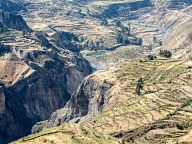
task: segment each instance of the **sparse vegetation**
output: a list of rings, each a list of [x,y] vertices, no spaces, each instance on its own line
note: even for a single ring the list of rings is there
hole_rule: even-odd
[[[181,124],[176,124],[177,129],[182,130],[184,130],[183,126],[179,125]]]
[[[105,19],[103,19],[101,23],[102,26],[108,26],[109,24],[107,20]]]
[[[122,25],[121,21],[120,20],[116,20],[115,24],[116,22],[116,27],[121,27]]]
[[[149,55],[146,57],[150,60],[154,60],[157,59],[157,56],[153,55]]]
[[[139,78],[138,82],[137,80],[136,90],[135,91],[137,95],[141,95],[141,91],[143,88],[144,82],[142,78]]]
[[[159,55],[166,58],[171,58],[172,57],[172,53],[170,51],[166,50],[160,50]]]

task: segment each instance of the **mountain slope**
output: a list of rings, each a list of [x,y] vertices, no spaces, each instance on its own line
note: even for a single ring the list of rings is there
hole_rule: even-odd
[[[89,62],[82,58],[81,54],[76,54],[58,46],[53,42],[51,37],[45,33],[31,30],[21,16],[15,16],[17,15],[2,12],[1,15],[2,21],[0,37],[0,114],[0,143],[4,144],[16,139],[17,139],[30,133],[33,125],[38,122],[46,119],[56,110],[64,106],[70,98],[71,94],[77,89],[78,85],[82,82],[83,78],[92,72],[92,69]]]
[[[9,12],[0,12],[0,23],[6,27],[9,28],[21,31],[31,31],[31,30],[25,21],[22,17],[23,16],[7,13]]]
[[[55,112],[47,121],[39,123],[33,127],[33,132],[49,127],[56,126],[69,121],[78,122],[94,129],[94,130],[120,138],[125,142],[144,143],[153,143],[170,142],[170,138],[174,142],[179,141],[181,136],[181,138],[189,133],[191,128],[192,112],[190,111],[192,99],[192,93],[191,89],[192,83],[192,63],[176,60],[169,60],[160,58],[160,59],[152,61],[145,59],[141,59],[135,60],[115,71],[109,72],[96,73],[87,78],[82,84],[65,107],[62,109]],[[138,80],[142,77],[144,83],[143,88],[141,91],[141,95],[137,95],[135,92]],[[160,139],[156,139],[157,136]]]
[[[56,144],[63,143],[71,144],[78,143],[82,143],[87,144],[85,143],[93,144],[97,143],[102,144],[109,144],[107,143],[114,144],[121,144],[119,143],[121,142],[114,138],[95,131],[85,126],[74,124],[67,124],[62,126],[45,130],[38,134],[31,135],[15,142],[12,143],[17,144],[32,144],[47,143],[45,144],[58,143]]]
[[[147,24],[156,26],[161,27],[167,31],[163,34],[158,35],[154,35],[163,41],[162,49],[170,50],[175,58],[190,60],[191,58],[191,48],[192,44],[191,37],[192,33],[191,29],[192,25],[192,7],[190,6],[180,10],[171,10],[167,9],[163,6],[142,17],[142,22],[144,22]]]
[[[32,0],[26,5],[29,11],[23,14],[29,25],[42,32],[19,29],[4,24],[0,24],[3,33],[0,34],[0,49],[0,68],[3,69],[0,73],[0,117],[0,139],[2,144],[30,133],[31,127],[33,133],[40,132],[17,141],[17,143],[64,143],[64,139],[69,143],[119,143],[118,139],[124,143],[167,143],[190,142],[192,113],[191,109],[192,99],[192,63],[186,60],[191,60],[191,9],[190,2],[184,0],[180,1],[175,0],[167,2],[158,1],[159,5],[158,4],[153,7],[150,1],[132,1],[128,0],[116,1],[112,0],[108,1],[88,1],[84,3],[78,1],[40,0]],[[121,60],[118,64],[114,62],[115,67],[120,67],[111,70],[103,71],[99,71],[87,77],[83,82],[84,77],[90,74],[92,70],[89,62],[82,58],[81,54],[70,52],[73,51],[78,52],[82,50],[105,50],[106,54],[102,55],[103,51],[94,52],[91,56],[99,55],[96,60],[103,62],[106,57],[113,57],[114,61]],[[121,28],[131,28],[131,38],[140,38],[142,45],[137,47],[124,44],[123,51],[121,44],[117,40],[118,33],[121,33]],[[128,58],[140,55],[147,55],[150,53],[158,54],[160,49],[171,50],[174,59],[167,59],[160,57],[151,56],[144,58],[140,58],[128,61]],[[112,50],[119,49],[111,54],[106,51]],[[88,132],[81,129],[82,126],[88,128]],[[59,127],[58,126],[68,122],[69,124]],[[108,24],[102,25],[103,20]],[[52,129],[44,130],[51,127],[56,127]],[[18,25],[12,21],[11,24]],[[142,16],[142,19],[135,19]],[[19,17],[18,21],[23,21]],[[125,56],[121,57],[122,52]],[[110,138],[115,136],[117,139]],[[154,42],[156,37],[157,42]]]
[[[16,13],[22,10],[26,10],[26,8],[25,7],[20,4],[22,3],[19,4],[9,0],[0,0],[0,10],[3,11],[12,13]]]

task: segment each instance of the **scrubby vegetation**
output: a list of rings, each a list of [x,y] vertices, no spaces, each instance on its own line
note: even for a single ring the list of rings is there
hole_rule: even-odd
[[[135,91],[137,95],[141,95],[141,91],[143,88],[143,86],[144,82],[142,78],[139,78],[138,82],[137,80],[136,90],[137,91]]]
[[[131,27],[129,23],[128,26],[128,27],[122,25],[120,21],[117,21],[116,24],[116,26],[119,28],[115,31],[117,31],[117,35],[116,40],[117,38],[117,43],[124,45],[129,45],[129,44],[133,45],[137,45],[141,46],[143,44],[143,40],[140,38],[132,36],[131,31]]]
[[[105,19],[103,19],[101,23],[102,26],[108,26],[109,24],[107,20]]]
[[[170,51],[166,50],[160,50],[159,55],[166,58],[171,58],[172,57],[172,53]]]
[[[146,57],[150,60],[154,60],[157,59],[157,56],[153,55],[149,55]]]

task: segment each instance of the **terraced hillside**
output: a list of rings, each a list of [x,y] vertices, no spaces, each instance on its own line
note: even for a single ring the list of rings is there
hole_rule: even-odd
[[[190,110],[192,105],[191,104],[192,100],[191,98],[192,92],[191,88],[192,84],[191,75],[191,63],[188,63],[180,61],[175,61],[159,60],[151,63],[145,62],[140,62],[132,63],[128,66],[117,72],[117,77],[122,81],[121,84],[129,94],[129,92],[134,93],[136,82],[141,76],[144,81],[144,85],[141,96],[135,96],[130,98],[126,101],[121,102],[117,105],[116,105],[111,109],[106,111],[97,117],[93,119],[90,125],[100,132],[111,134],[118,137],[120,132],[124,142],[143,143],[173,143],[177,141],[180,141],[180,137],[189,133],[191,128],[191,124],[192,114]],[[122,85],[127,82],[127,87]],[[144,65],[140,63],[145,63]]]
[[[191,44],[192,46],[191,38],[192,30],[191,32],[192,23],[191,19],[192,19],[191,15],[192,13],[191,6],[189,6],[185,8],[180,10],[169,10],[165,8],[162,8],[155,10],[142,18],[141,22],[145,22],[146,24],[158,26],[162,27],[166,32],[159,35],[154,34],[157,38],[162,40],[163,44],[161,48],[164,49],[171,50],[175,58],[191,60]]]
[[[34,126],[33,130],[38,131],[42,129],[59,125],[68,121],[73,121],[102,133],[113,136],[125,143],[169,143],[173,144],[177,142],[185,142],[191,139],[187,139],[191,134],[191,129],[192,111],[190,110],[192,106],[192,92],[191,88],[192,84],[192,63],[172,59],[168,60],[169,59],[158,58],[157,60],[151,61],[146,58],[134,60],[121,68],[116,70],[100,72],[94,74],[85,79],[85,80],[73,96],[67,105],[62,109],[55,112],[49,119]],[[135,93],[139,78],[142,78],[143,84],[143,88],[140,89],[141,94]],[[25,141],[26,143],[31,141]]]
[[[85,126],[80,125],[76,124],[68,124],[55,128],[48,129],[37,134],[31,135],[13,143],[14,144],[36,144],[43,143],[47,144],[54,143],[58,143],[56,144],[63,143],[72,144],[77,143],[81,143],[85,144],[86,143],[93,144],[95,143],[104,144],[108,143],[113,144],[120,144],[120,141],[114,138],[95,131]]]
[[[174,0],[170,1],[150,0],[79,0],[12,0],[26,6],[27,11],[14,11],[21,13],[24,19],[18,15],[1,12],[0,17],[0,143],[7,143],[30,133],[32,127],[32,133],[36,133],[23,138],[13,143],[24,143],[28,144],[41,143],[125,143],[148,144],[155,143],[192,143],[191,137],[192,133],[192,108],[192,77],[191,48],[192,44],[191,27],[192,22],[190,0]],[[159,54],[160,50],[170,50],[174,59],[169,59],[153,56]],[[2,3],[11,8],[10,4],[16,4],[9,1],[0,1],[0,10]],[[89,61],[95,68],[100,70],[88,76],[92,71]]]

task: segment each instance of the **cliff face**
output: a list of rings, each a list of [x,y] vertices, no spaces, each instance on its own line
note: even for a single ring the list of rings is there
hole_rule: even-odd
[[[2,144],[7,143],[30,133],[33,125],[38,122],[46,119],[55,111],[60,108],[64,107],[70,98],[72,93],[76,90],[78,86],[86,76],[92,72],[92,69],[89,62],[82,58],[81,54],[76,54],[69,51],[54,44],[49,41],[49,35],[37,32],[27,31],[24,33],[17,30],[26,30],[28,27],[20,15],[19,17],[5,13],[1,13],[1,22],[6,26],[6,30],[0,33],[0,43],[1,41],[0,50],[0,143]]]
[[[73,120],[74,122],[78,122],[83,116],[89,116],[89,117],[98,115],[101,112],[105,109],[110,108],[111,104],[111,91],[115,92],[118,88],[116,87],[114,83],[115,79],[111,74],[112,73],[106,73],[107,76],[111,78],[110,80],[103,77],[97,77],[97,74],[92,75],[86,78],[83,82],[78,88],[77,90],[72,96],[70,100],[65,107],[53,113],[53,114],[48,121],[42,122],[38,124],[33,127],[33,133],[40,131],[42,128],[46,128],[56,126],[68,121]],[[114,96],[113,99],[115,99]]]
[[[4,25],[6,27],[22,31],[30,31],[30,29],[27,24],[22,17],[23,16],[11,14],[7,12],[0,12],[0,23]]]
[[[51,59],[44,61],[44,68],[35,63],[30,61],[26,62],[12,56],[8,56],[6,60],[0,60],[0,70],[1,68],[0,77],[1,81],[6,85],[1,88],[1,116],[2,118],[0,123],[5,126],[5,121],[9,122],[9,125],[5,127],[1,127],[1,131],[7,136],[0,137],[2,141],[4,139],[9,140],[25,135],[29,133],[31,128],[36,122],[47,119],[51,113],[60,108],[63,107],[70,98],[71,93],[76,90],[77,87],[83,79],[83,77],[90,73],[90,70],[85,68],[89,66],[84,62],[80,62],[82,63],[77,68],[73,67],[68,67],[64,60],[55,60]],[[42,54],[38,54],[37,58],[47,56],[43,52]],[[16,120],[19,126],[16,128],[14,124]],[[13,116],[12,120],[11,122],[9,116]],[[81,67],[82,65],[87,66],[85,67]],[[8,114],[7,111],[11,111]]]

